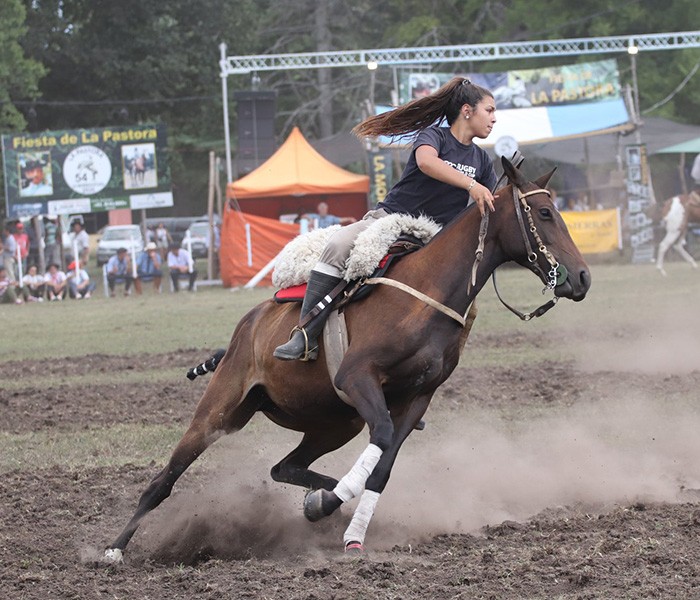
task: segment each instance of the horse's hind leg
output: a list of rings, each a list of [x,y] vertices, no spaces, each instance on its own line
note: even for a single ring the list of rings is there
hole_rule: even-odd
[[[322,456],[339,448],[358,435],[364,427],[364,422],[359,419],[355,419],[335,428],[306,432],[298,447],[272,468],[271,473],[272,479],[279,482],[292,484],[313,489],[324,489],[330,491],[339,483],[336,479],[314,472],[308,468],[313,462]]]
[[[674,246],[674,248],[680,255],[684,259],[694,268],[698,268],[697,264],[693,257],[689,254],[685,248],[685,240],[682,236]]]
[[[168,464],[152,481],[141,497],[134,515],[121,533],[105,552],[105,560],[109,562],[120,562],[122,557],[122,552],[139,526],[143,518],[169,496],[176,481],[197,458],[217,439],[223,434],[241,429],[251,418],[258,409],[263,399],[253,391],[240,392],[237,399],[236,386],[229,374],[219,367],[197,407],[192,422],[173,452]]]
[[[657,259],[656,266],[662,275],[666,275],[664,268],[664,261],[665,255],[669,249],[674,243],[678,237],[678,232],[674,231],[667,233],[659,244],[657,255]]]

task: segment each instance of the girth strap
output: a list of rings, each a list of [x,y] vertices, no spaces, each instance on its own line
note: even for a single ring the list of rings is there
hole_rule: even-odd
[[[401,290],[417,298],[430,306],[455,320],[464,328],[467,319],[452,309],[436,301],[425,294],[399,281],[382,277],[364,279],[364,283],[372,285],[379,284],[387,285]]]

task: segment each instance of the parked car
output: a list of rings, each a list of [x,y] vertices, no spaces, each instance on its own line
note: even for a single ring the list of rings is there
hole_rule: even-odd
[[[191,224],[185,233],[181,243],[181,247],[187,249],[187,239],[190,239],[192,254],[193,258],[205,258],[208,256],[209,238],[209,223],[205,221],[198,221]],[[215,250],[218,246],[218,225],[215,226]]]
[[[132,245],[137,253],[143,250],[144,242],[139,225],[119,225],[117,226],[108,226],[103,229],[97,245],[97,265],[101,266],[107,262],[111,256],[115,254],[120,247],[124,247],[131,252]]]

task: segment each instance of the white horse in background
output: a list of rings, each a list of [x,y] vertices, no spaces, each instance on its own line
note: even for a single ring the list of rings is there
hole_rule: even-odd
[[[672,247],[688,262],[695,268],[699,267],[693,257],[685,250],[687,232],[689,223],[700,223],[700,194],[694,191],[687,195],[678,195],[667,200],[663,205],[661,222],[666,232],[664,237],[660,243],[658,249],[656,265],[662,275],[666,275],[663,265],[666,252]]]

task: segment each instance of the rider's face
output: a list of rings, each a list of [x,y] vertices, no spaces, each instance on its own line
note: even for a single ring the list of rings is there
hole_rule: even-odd
[[[496,121],[495,113],[496,109],[495,100],[489,96],[485,96],[477,103],[475,107],[468,107],[468,113],[470,117],[471,126],[474,133],[475,137],[484,138],[488,137]]]

